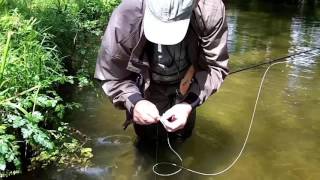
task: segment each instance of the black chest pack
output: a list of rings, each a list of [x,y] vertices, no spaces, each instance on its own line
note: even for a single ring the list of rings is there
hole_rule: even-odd
[[[149,42],[148,45],[147,52],[149,60],[150,66],[151,77],[152,81],[157,83],[174,84],[180,82],[186,72],[191,64],[191,61],[188,55],[187,50],[187,44],[183,41],[178,44],[174,45],[164,45],[156,44]]]

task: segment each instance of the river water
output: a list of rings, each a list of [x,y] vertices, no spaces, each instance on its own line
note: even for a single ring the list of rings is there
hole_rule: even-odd
[[[156,176],[152,171],[152,167],[156,161],[155,154],[155,147],[149,147],[142,151],[137,150],[135,143],[135,136],[131,125],[125,132],[121,126],[125,118],[124,112],[114,108],[98,86],[93,89],[77,92],[74,98],[84,104],[83,110],[74,112],[68,116],[74,126],[92,138],[91,145],[94,151],[94,166],[88,169],[68,170],[60,172],[49,170],[43,173],[28,178],[31,179],[113,179],[117,180],[138,179],[170,179],[231,180],[235,179],[258,180],[280,180],[284,179],[297,180],[318,180],[320,176],[320,111],[320,56],[315,56],[320,50],[311,50],[320,46],[320,8],[315,6],[294,7],[274,5],[255,1],[235,1],[228,4],[228,10],[230,66],[231,71],[291,54],[308,50],[312,51],[291,58],[287,58],[288,62],[272,67],[267,76],[262,91],[250,137],[243,154],[231,170],[219,176],[202,176],[183,171],[173,177],[164,177]],[[183,166],[206,173],[213,173],[223,169],[229,165],[240,151],[247,132],[261,78],[267,66],[257,68],[230,75],[225,81],[219,92],[214,95],[204,104],[198,108],[197,121],[192,137],[183,143],[174,146],[184,159]],[[171,161],[179,163],[178,159],[171,153],[167,147],[162,147],[158,152],[158,161]],[[159,171],[166,173],[171,173],[174,167],[160,167]],[[94,67],[95,58],[91,60]]]

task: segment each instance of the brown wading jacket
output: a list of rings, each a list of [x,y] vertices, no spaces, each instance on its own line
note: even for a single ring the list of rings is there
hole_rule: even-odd
[[[144,47],[147,41],[144,35],[142,26],[145,4],[144,0],[123,0],[121,3],[113,12],[102,40],[100,52],[98,56],[95,73],[95,77],[103,82],[102,87],[106,95],[110,97],[114,105],[122,109],[127,109],[131,114],[135,104],[143,98],[143,93],[150,86],[149,62],[145,52]],[[228,73],[228,67],[227,36],[228,32],[224,5],[221,0],[200,0],[194,10],[192,15],[188,32],[185,38],[189,45],[189,50],[191,55],[192,63],[196,70],[196,74],[194,75],[194,79],[184,100],[192,105],[193,108],[201,104],[212,94],[219,88]],[[137,85],[138,80],[144,83]]]

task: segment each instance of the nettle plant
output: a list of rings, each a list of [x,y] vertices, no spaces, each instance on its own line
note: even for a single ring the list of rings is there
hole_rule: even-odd
[[[26,165],[30,169],[47,165],[53,162],[57,162],[61,165],[70,166],[78,165],[85,166],[89,164],[89,160],[92,156],[90,148],[83,148],[84,143],[76,139],[70,131],[70,126],[62,121],[63,116],[66,108],[74,108],[78,104],[66,104],[58,94],[56,90],[59,85],[67,83],[73,83],[74,77],[64,75],[66,71],[62,65],[62,60],[59,56],[55,46],[52,40],[53,36],[48,33],[46,29],[40,28],[36,19],[32,18],[27,20],[22,17],[16,11],[0,17],[0,126],[0,171],[15,170],[19,170]]]

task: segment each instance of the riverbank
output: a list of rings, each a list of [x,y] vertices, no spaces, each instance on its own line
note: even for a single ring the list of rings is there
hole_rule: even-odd
[[[90,42],[96,42],[102,34],[102,30],[113,8],[120,2],[116,0],[110,1],[97,0],[93,1],[83,0],[79,1],[71,0],[62,1],[58,0],[43,1],[39,0],[29,1],[20,0],[16,1],[0,1],[0,84],[0,171],[1,177],[45,167],[54,163],[60,168],[74,166],[86,167],[90,164],[89,160],[92,156],[91,149],[85,145],[85,139],[79,136],[80,132],[72,128],[64,118],[65,112],[78,108],[80,104],[66,101],[67,94],[61,94],[61,88],[67,85],[81,88],[91,84],[90,80],[91,72],[88,58],[96,57],[97,50],[89,47]]]

